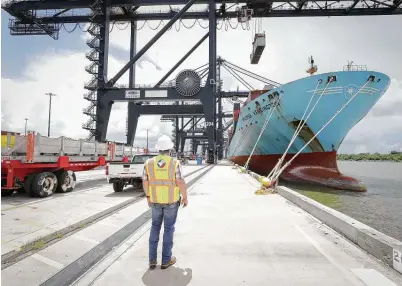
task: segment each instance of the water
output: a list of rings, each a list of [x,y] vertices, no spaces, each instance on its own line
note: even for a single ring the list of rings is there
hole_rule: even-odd
[[[319,186],[291,183],[284,183],[289,187],[324,204],[348,215],[359,221],[372,227],[390,236],[402,241],[402,163],[386,162],[366,162],[338,161],[338,167],[343,174],[351,176],[362,181],[367,187],[367,192],[361,193],[335,190]]]

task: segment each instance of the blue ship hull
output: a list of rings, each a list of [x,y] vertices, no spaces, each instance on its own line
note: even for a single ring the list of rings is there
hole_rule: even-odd
[[[310,76],[282,85],[263,94],[251,101],[241,108],[240,112],[230,144],[227,151],[227,157],[237,164],[244,165],[255,146],[249,165],[249,169],[266,176],[285,151],[289,144],[313,94],[315,94],[304,118],[308,115],[322,93],[323,94],[311,115],[306,121],[306,125],[289,149],[285,162],[291,158],[302,149],[305,145],[356,92],[360,91],[346,107],[317,136],[301,153],[282,174],[282,178],[290,180],[313,182],[337,188],[356,190],[364,190],[364,186],[355,179],[341,175],[336,164],[336,153],[345,137],[353,126],[363,119],[388,88],[391,80],[386,74],[370,71],[343,71]],[[272,116],[259,141],[257,141],[266,117],[272,108],[275,108]],[[336,80],[327,84],[331,77]]]

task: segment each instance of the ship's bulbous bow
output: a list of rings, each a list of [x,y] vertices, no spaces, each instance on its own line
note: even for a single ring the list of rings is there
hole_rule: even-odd
[[[367,190],[365,185],[360,181],[352,177],[341,174],[337,166],[336,155],[338,154],[335,151],[331,152],[325,152],[303,153],[299,154],[285,170],[281,173],[280,178],[287,181],[302,182],[317,184],[337,189],[363,192]],[[261,175],[268,175],[282,155],[254,155],[249,163],[249,168]],[[231,158],[230,158],[233,162],[240,165],[244,165],[247,160],[248,156],[236,156]],[[293,154],[286,155],[282,166],[293,157]]]
[[[304,181],[312,183],[318,184],[337,189],[365,192],[367,189],[365,185],[360,181],[352,177],[341,174],[337,169],[321,167],[322,166],[300,166],[292,167],[290,166],[282,176],[283,179],[290,181]]]

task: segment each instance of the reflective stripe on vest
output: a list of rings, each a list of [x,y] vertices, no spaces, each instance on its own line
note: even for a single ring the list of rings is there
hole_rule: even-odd
[[[176,167],[178,164],[177,160],[173,159],[168,156],[160,155],[148,160],[146,165],[146,169],[148,174],[149,190],[150,196],[150,201],[156,203],[166,204],[170,204],[175,202],[179,200],[179,189],[176,185],[175,180],[176,175],[175,174]]]
[[[150,182],[155,181],[154,168],[153,170],[154,160],[153,158],[149,160],[148,161],[146,166],[148,177],[148,181]],[[152,202],[157,201],[157,198],[155,185],[151,185],[151,183],[149,183],[150,199]]]

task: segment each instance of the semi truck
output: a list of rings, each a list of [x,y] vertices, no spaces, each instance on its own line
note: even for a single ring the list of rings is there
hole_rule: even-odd
[[[1,185],[1,190],[2,196],[12,195],[14,191],[25,192],[30,196],[44,198],[52,195],[56,192],[66,193],[70,192],[74,189],[76,182],[76,177],[75,172],[90,170],[101,166],[105,166],[109,162],[129,162],[135,153],[134,147],[128,146],[113,142],[102,143],[94,141],[79,140],[68,138],[63,136],[55,138],[43,136],[38,133],[29,131],[26,135],[17,133],[7,132],[2,132]]]

